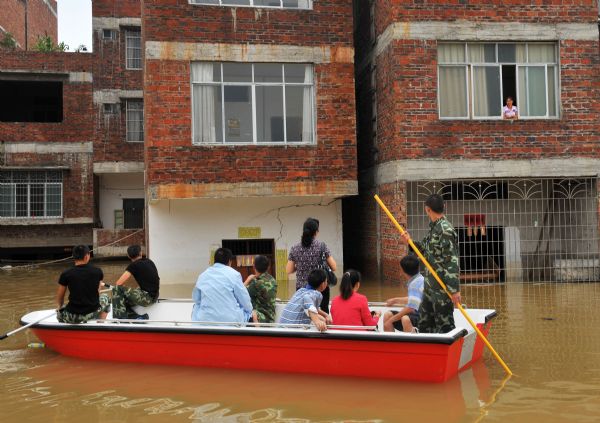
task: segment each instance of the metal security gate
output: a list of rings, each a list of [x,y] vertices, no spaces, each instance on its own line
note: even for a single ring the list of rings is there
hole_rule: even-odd
[[[446,214],[457,230],[459,238],[461,277],[461,282],[579,282],[600,281],[597,178],[590,177],[574,179],[547,178],[426,181],[407,182],[407,225],[415,239],[420,239],[428,231],[428,222],[423,209],[423,204],[428,195],[435,193],[440,194],[446,202]]]

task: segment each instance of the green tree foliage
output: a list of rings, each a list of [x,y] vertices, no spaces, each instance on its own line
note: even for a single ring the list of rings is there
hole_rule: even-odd
[[[7,49],[12,50],[16,49],[17,45],[16,41],[12,34],[8,32],[7,32],[3,34],[5,35],[4,36],[0,41],[0,49]]]
[[[50,36],[46,35],[47,36],[39,36],[36,43],[33,47],[33,50],[43,52],[64,52],[69,50],[69,46],[63,42],[55,45]]]

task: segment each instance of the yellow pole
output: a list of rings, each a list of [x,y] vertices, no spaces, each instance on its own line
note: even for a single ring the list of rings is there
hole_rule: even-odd
[[[508,374],[512,376],[512,372],[498,354],[483,334],[465,311],[461,304],[456,303],[456,306],[473,328],[497,360]],[[449,297],[453,299],[446,286],[437,273],[419,250],[412,240],[409,240],[409,244],[426,267]],[[377,194],[374,198],[402,235],[406,232],[404,230],[379,197]]]

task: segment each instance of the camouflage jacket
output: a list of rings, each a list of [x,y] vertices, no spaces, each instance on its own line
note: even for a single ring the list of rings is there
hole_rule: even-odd
[[[252,280],[248,286],[248,290],[254,311],[256,310],[259,322],[264,323],[273,323],[275,319],[275,303],[277,291],[277,282],[269,273],[263,273],[253,280]]]
[[[452,224],[444,216],[436,221],[430,223],[430,230],[427,236],[420,242],[415,242],[416,245],[427,260],[440,277],[451,294],[460,291],[459,280],[458,236]],[[425,288],[426,291],[443,291],[439,284],[431,274],[427,272]]]

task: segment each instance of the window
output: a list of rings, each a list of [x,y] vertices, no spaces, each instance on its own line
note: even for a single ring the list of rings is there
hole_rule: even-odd
[[[143,106],[143,100],[139,99],[128,99],[126,102],[126,140],[132,142],[143,142],[144,138],[144,129]]]
[[[62,122],[63,118],[63,84],[59,81],[36,81],[14,80],[2,80],[0,83],[0,90],[2,101],[0,104],[0,122]]]
[[[119,105],[116,103],[105,103],[104,102],[103,107],[104,114],[116,114],[118,113]]]
[[[102,38],[105,40],[114,40],[116,37],[116,32],[110,29],[103,29],[102,32]]]
[[[1,171],[0,176],[0,218],[46,218],[62,216],[62,171]]]
[[[308,64],[246,63],[215,63],[197,62],[192,64],[193,144],[218,143],[261,144],[306,144],[314,142],[314,133],[313,66]]]
[[[130,29],[126,31],[126,69],[142,69],[141,42],[141,31],[138,29]]]
[[[558,118],[558,62],[557,45],[553,43],[443,43],[438,45],[438,88],[439,116],[443,119],[501,119],[503,106],[506,98],[510,96],[514,99],[520,118]]]
[[[190,4],[212,5],[233,6],[249,6],[258,7],[281,8],[304,9],[312,9],[313,0],[189,0]]]

